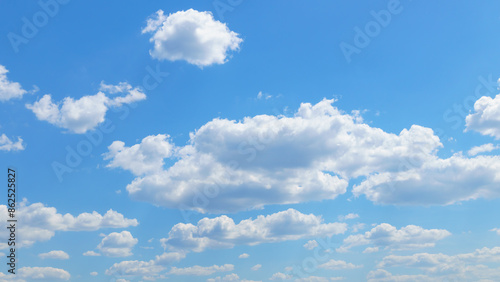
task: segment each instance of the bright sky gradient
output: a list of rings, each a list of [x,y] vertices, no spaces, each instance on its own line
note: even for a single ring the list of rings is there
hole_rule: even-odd
[[[500,93],[498,82],[500,75],[500,3],[496,1],[284,1],[240,0],[178,1],[117,1],[25,0],[0,2],[0,162],[5,172],[9,166],[18,170],[18,272],[15,277],[6,274],[7,229],[0,229],[0,281],[345,281],[500,281],[500,142]],[[7,222],[5,185],[0,204],[0,221]]]

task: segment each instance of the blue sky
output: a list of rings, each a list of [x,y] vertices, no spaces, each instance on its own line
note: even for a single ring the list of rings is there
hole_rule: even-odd
[[[1,281],[366,281],[500,281],[500,224],[496,215],[500,192],[500,101],[499,90],[500,4],[495,1],[442,1],[437,3],[402,0],[349,2],[319,1],[113,1],[1,1],[0,20],[0,154],[2,166],[17,169],[18,239],[18,274],[7,277],[5,242],[0,242],[2,257]],[[1,221],[7,220],[4,196]]]

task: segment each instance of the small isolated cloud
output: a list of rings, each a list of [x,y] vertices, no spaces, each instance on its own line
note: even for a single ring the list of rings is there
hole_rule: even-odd
[[[259,271],[257,270],[261,269],[262,265],[261,264],[257,264],[252,267],[251,268],[252,271]]]
[[[54,125],[68,130],[73,133],[82,134],[94,129],[105,120],[105,115],[110,108],[122,106],[124,104],[129,104],[146,99],[146,95],[138,88],[134,88],[127,83],[123,82],[117,85],[107,85],[101,82],[100,91],[94,95],[84,96],[76,100],[70,97],[63,98],[63,101],[54,103],[50,94],[46,94],[39,100],[32,104],[26,104],[26,108],[30,109],[36,116],[39,120],[46,121]],[[115,94],[124,94],[122,97]]]
[[[474,112],[470,113],[466,118],[466,127],[465,131],[473,130],[485,135],[491,136],[498,140],[500,137],[500,94],[493,98],[486,96],[481,97],[475,102],[474,107]]]
[[[481,153],[489,152],[499,149],[500,147],[499,145],[493,145],[492,143],[488,143],[480,146],[476,146],[472,148],[468,151],[468,155],[471,156],[475,156]]]
[[[496,232],[499,236],[500,234],[500,228],[494,228],[490,230],[490,231]]]
[[[317,241],[313,240],[309,240],[306,244],[303,245],[303,247],[309,250],[311,250],[317,247],[318,247],[318,245]]]
[[[372,253],[377,252],[379,251],[379,247],[368,247],[362,252],[365,253]]]
[[[201,252],[207,249],[231,248],[237,245],[253,245],[314,237],[329,237],[333,235],[344,233],[347,229],[345,223],[323,223],[323,219],[319,216],[311,214],[303,214],[293,209],[288,210],[265,216],[260,215],[255,219],[246,219],[237,224],[232,219],[225,215],[211,219],[207,218],[203,218],[195,225],[191,224],[179,223],[174,226],[169,233],[169,237],[160,240],[164,247],[174,250]]]
[[[265,93],[262,92],[262,91],[259,91],[258,95],[257,93],[257,99],[265,99],[267,100],[273,97],[272,95]]]
[[[0,102],[4,102],[11,99],[20,99],[23,95],[27,93],[18,82],[13,82],[9,80],[8,80],[7,76],[8,70],[2,65],[0,65]]]
[[[97,276],[98,274],[98,272],[91,272],[90,275],[93,276]]]
[[[386,223],[381,224],[362,234],[351,235],[344,239],[343,244],[337,251],[346,251],[353,247],[367,245],[374,245],[374,247],[379,247],[397,250],[405,250],[418,248],[433,247],[437,241],[441,240],[451,235],[451,233],[443,229],[425,229],[421,227],[413,225],[409,225],[400,229]]]
[[[17,151],[24,150],[25,148],[25,146],[23,144],[23,139],[19,137],[17,137],[17,141],[13,141],[4,134],[0,135],[0,151]]]
[[[279,272],[275,273],[268,279],[271,280],[280,281],[287,280],[292,278],[292,275],[286,274]]]
[[[101,256],[101,254],[94,251],[88,251],[84,253],[83,252],[83,256]]]
[[[240,259],[245,259],[249,257],[250,255],[246,253],[244,253],[240,255],[239,256]]]
[[[350,213],[344,216],[345,215],[342,215],[337,218],[341,221],[353,219],[359,218],[359,215],[354,213]]]
[[[105,256],[114,257],[126,257],[132,255],[132,248],[138,243],[138,239],[134,238],[129,231],[123,231],[119,233],[115,232],[108,234],[103,238],[101,242],[97,247]]]
[[[172,267],[168,273],[174,275],[178,275],[201,276],[205,276],[210,275],[217,272],[224,272],[233,271],[234,269],[234,265],[230,264],[220,265],[222,266],[215,265],[206,267],[195,265],[197,266],[194,266],[183,268]]]
[[[153,58],[172,61],[184,60],[191,64],[201,67],[217,64],[224,64],[229,56],[230,51],[238,51],[242,41],[238,34],[230,30],[225,24],[215,20],[210,12],[202,12],[191,9],[185,11],[181,11],[165,16],[163,11],[159,10],[147,20],[147,26],[142,29],[142,33],[152,33],[150,40],[154,45],[150,53]]]
[[[337,270],[350,269],[354,269],[364,267],[361,265],[355,265],[351,263],[347,263],[347,262],[340,260],[336,260],[332,259],[327,262],[320,265],[317,267],[320,268],[330,270]]]
[[[55,250],[47,253],[42,253],[38,255],[40,258],[45,259],[60,259],[62,260],[69,259],[69,255],[65,252],[60,250]]]

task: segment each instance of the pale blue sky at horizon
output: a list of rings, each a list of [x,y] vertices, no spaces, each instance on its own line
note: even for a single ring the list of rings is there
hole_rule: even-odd
[[[337,1],[256,1],[234,0],[194,1],[99,1],[41,0],[37,1],[0,1],[0,159],[4,172],[2,183],[7,183],[7,167],[17,170],[17,275],[7,274],[8,230],[0,231],[0,281],[462,281],[500,281],[500,223],[497,214],[500,197],[500,55],[500,2],[444,1],[439,2],[402,0],[343,2]],[[1,221],[7,224],[7,184],[0,203]]]

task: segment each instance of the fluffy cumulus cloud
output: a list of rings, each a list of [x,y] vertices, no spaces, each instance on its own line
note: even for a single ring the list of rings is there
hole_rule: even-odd
[[[97,247],[105,256],[114,257],[126,257],[132,255],[132,248],[138,243],[138,239],[134,238],[129,231],[123,231],[119,233],[115,232],[111,233],[103,238],[101,242]]]
[[[239,254],[238,258],[243,259],[245,259],[249,257],[250,255],[246,253],[244,253],[240,255]]]
[[[341,260],[336,260],[332,259],[328,261],[327,262],[320,265],[317,267],[320,268],[330,270],[334,270],[353,269],[360,268],[363,266],[361,265],[354,265],[353,263],[349,263]]]
[[[60,250],[55,250],[46,253],[42,253],[38,255],[40,258],[45,259],[63,259],[61,260],[69,259],[69,255],[65,252]]]
[[[108,110],[113,107],[119,107],[125,104],[129,104],[146,99],[146,95],[138,88],[134,88],[127,83],[121,83],[117,85],[108,85],[101,82],[100,90],[97,94],[82,97],[76,100],[70,97],[63,98],[63,101],[54,103],[50,94],[46,94],[39,100],[32,104],[26,104],[26,107],[32,111],[39,120],[46,121],[56,126],[66,129],[70,132],[74,133],[81,134],[94,129],[105,120],[105,116]]]
[[[130,276],[139,276],[148,277],[154,279],[161,277],[159,273],[165,270],[167,265],[179,261],[186,257],[185,253],[179,252],[171,252],[169,253],[163,253],[162,255],[158,255],[153,259],[149,261],[140,261],[136,260],[132,261],[124,261],[117,263],[113,264],[110,268],[105,271],[105,275]]]
[[[475,102],[474,107],[474,112],[470,113],[466,118],[466,131],[472,130],[481,133],[482,135],[486,135],[494,137],[496,139],[500,139],[500,94],[493,98],[486,96],[481,97]]]
[[[237,224],[232,219],[225,215],[214,218],[203,218],[196,225],[181,223],[175,225],[169,233],[169,237],[160,240],[164,247],[174,250],[187,250],[197,252],[201,252],[208,248],[212,249],[223,248],[231,248],[236,245],[255,245],[259,244],[314,237],[325,237],[343,233],[347,230],[346,224],[342,223],[323,223],[323,219],[319,216],[311,214],[304,214],[292,209],[288,210],[265,216],[260,215],[255,219],[246,219]]]
[[[70,273],[65,270],[57,268],[51,267],[22,267],[17,270],[16,276],[10,274],[8,275],[0,272],[0,281],[22,282],[31,281],[68,281],[71,277]]]
[[[25,200],[20,205],[18,212],[19,220],[19,237],[18,241],[21,246],[30,246],[36,242],[49,240],[54,236],[56,231],[94,231],[103,228],[123,228],[131,226],[138,226],[137,219],[127,219],[121,214],[113,210],[109,210],[103,215],[96,212],[80,214],[76,217],[70,214],[61,214],[57,212],[56,208],[52,207],[47,207],[41,203],[28,204]],[[7,221],[8,214],[6,205],[0,205],[0,220]],[[1,236],[6,237],[8,232],[5,228],[0,231]],[[7,248],[6,244],[3,243],[0,248]]]
[[[304,243],[303,247],[309,250],[313,250],[314,248],[318,247],[318,244],[316,240],[310,240],[305,244]]]
[[[17,141],[13,141],[8,137],[4,134],[0,135],[0,151],[18,151],[26,149],[23,143],[23,139],[19,137],[17,137]]]
[[[387,204],[428,205],[441,205],[452,204],[456,202],[480,198],[500,198],[500,156],[479,156],[472,158],[467,158],[458,153],[449,158],[441,159],[437,158],[417,167],[395,172],[382,172],[371,175],[360,184],[354,186],[353,193],[357,196],[364,194],[369,200],[380,203]]]
[[[20,98],[25,94],[27,93],[18,82],[14,82],[10,81],[7,77],[7,73],[10,72],[2,65],[0,65],[0,102],[3,102],[11,99]]]
[[[224,64],[231,52],[239,50],[240,45],[243,40],[237,36],[238,34],[230,30],[225,24],[215,20],[210,12],[202,12],[191,9],[185,11],[181,11],[165,16],[163,11],[159,10],[147,20],[147,26],[141,31],[144,33],[152,33],[150,40],[154,45],[150,53],[152,57],[161,60],[168,60],[172,61],[183,60],[200,67],[216,64]]]
[[[378,171],[398,172],[403,165],[403,160],[409,160],[417,166],[432,160],[441,144],[431,129],[414,125],[409,129],[402,130],[398,135],[386,132],[363,123],[361,117],[343,113],[332,105],[334,101],[326,99],[314,105],[303,103],[293,117],[265,115],[250,117],[238,122],[224,119],[213,119],[190,135],[189,145],[178,147],[173,156],[176,160],[169,168],[162,169],[162,164],[150,153],[156,168],[149,168],[147,174],[139,176],[126,188],[132,198],[171,208],[190,209],[202,212],[231,212],[260,208],[269,204],[285,204],[332,199],[345,192],[350,178],[373,174]],[[111,157],[110,165],[130,170],[137,174],[141,172],[132,168],[133,160],[127,164],[116,161]],[[114,156],[111,149],[108,156]],[[161,144],[165,140],[156,140]]]
[[[419,281],[443,281],[447,280],[458,281],[484,281],[497,281],[500,277],[500,268],[491,268],[483,264],[500,263],[500,247],[493,248],[486,248],[478,249],[471,253],[453,255],[421,253],[405,256],[390,255],[385,257],[378,265],[379,268],[391,268],[398,267],[415,268],[423,271],[423,274],[410,276],[394,275],[382,269],[374,271],[369,275],[372,281],[417,281],[411,280],[412,276],[417,277],[426,278]],[[399,276],[399,280],[395,279]]]
[[[130,147],[125,147],[124,143],[120,141],[115,141],[108,147],[109,152],[104,155],[104,159],[111,159],[111,162],[107,166],[112,168],[119,167],[129,170],[136,175],[140,175],[150,173],[160,172],[164,164],[164,159],[169,157],[173,154],[174,146],[169,140],[169,136],[160,134],[155,136],[149,136],[143,139],[141,143]]]
[[[278,273],[274,273],[269,279],[269,280],[280,281],[287,280],[292,278],[292,275],[281,273],[283,272],[276,272]]]
[[[344,241],[342,246],[337,251],[346,251],[353,247],[360,246],[373,245],[375,249],[371,249],[366,252],[372,252],[379,249],[377,248],[379,247],[396,250],[405,250],[417,248],[433,247],[437,241],[441,240],[451,235],[451,233],[446,230],[440,229],[425,229],[419,226],[411,225],[398,229],[390,224],[384,223],[376,226],[363,234],[349,235]]]

